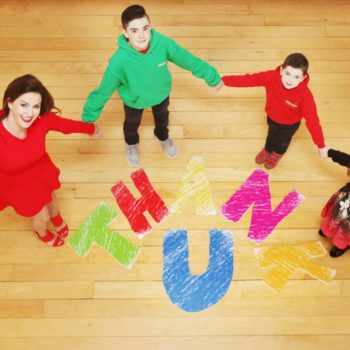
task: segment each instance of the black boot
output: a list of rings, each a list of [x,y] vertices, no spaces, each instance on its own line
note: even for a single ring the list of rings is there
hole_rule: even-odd
[[[326,236],[320,228],[318,232],[320,236],[325,237],[326,237]]]
[[[341,249],[335,246],[333,246],[330,251],[330,256],[334,258],[339,257],[345,253],[349,248],[349,246],[344,249]]]

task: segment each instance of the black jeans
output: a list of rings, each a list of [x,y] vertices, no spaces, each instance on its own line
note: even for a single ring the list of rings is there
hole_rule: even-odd
[[[284,154],[287,150],[291,141],[292,137],[298,129],[300,125],[300,122],[294,124],[286,125],[277,123],[273,121],[267,116],[268,134],[266,140],[265,147],[266,151],[271,152],[273,151],[279,154]]]
[[[143,109],[136,109],[128,106],[124,104],[125,118],[123,127],[124,135],[125,142],[129,145],[133,145],[139,143],[139,138],[138,129],[142,119]],[[152,110],[154,119],[155,126],[154,133],[157,138],[161,141],[166,140],[169,136],[168,126],[169,122],[169,113],[168,109],[169,103],[169,97],[168,97],[158,105],[152,106]]]

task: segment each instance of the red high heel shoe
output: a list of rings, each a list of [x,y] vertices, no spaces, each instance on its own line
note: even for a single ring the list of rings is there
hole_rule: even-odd
[[[51,217],[51,221],[52,223],[55,227],[59,227],[63,223],[63,219],[60,214],[59,212],[56,217]],[[63,238],[66,238],[68,235],[69,230],[67,224],[60,229],[61,230],[56,230],[57,234]]]
[[[64,244],[64,240],[50,231],[46,229],[44,237],[43,235],[42,237],[37,231],[33,231],[34,234],[42,241],[48,245],[54,247],[58,247],[63,245]]]

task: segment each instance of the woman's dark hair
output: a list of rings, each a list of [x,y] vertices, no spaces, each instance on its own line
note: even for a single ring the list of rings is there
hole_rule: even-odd
[[[128,7],[122,12],[121,18],[122,26],[126,31],[128,25],[132,20],[145,17],[149,20],[149,18],[143,6],[138,5],[132,5]]]
[[[15,79],[8,85],[5,91],[3,99],[3,109],[5,112],[5,116],[7,116],[9,112],[8,102],[12,102],[16,100],[20,96],[26,93],[31,92],[39,93],[42,98],[40,114],[42,115],[49,112],[53,109],[60,113],[60,111],[54,104],[54,100],[51,94],[46,88],[34,75],[26,74]]]
[[[287,68],[285,67],[290,66],[294,68],[298,68],[302,70],[303,71],[303,75],[306,75],[308,70],[309,64],[309,63],[307,59],[303,54],[299,53],[293,53],[289,55],[288,55],[282,65],[283,68]]]

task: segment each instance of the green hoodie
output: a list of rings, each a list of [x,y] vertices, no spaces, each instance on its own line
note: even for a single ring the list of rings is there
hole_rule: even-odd
[[[142,109],[156,105],[160,103],[169,96],[171,90],[172,80],[171,75],[168,69],[167,62],[170,61],[182,68],[192,72],[192,74],[198,78],[204,79],[207,84],[211,86],[217,85],[220,81],[220,76],[214,67],[193,55],[188,51],[180,46],[172,39],[163,35],[152,29],[150,44],[150,48],[146,54],[140,53],[129,45],[124,35],[120,35],[118,39],[118,44],[119,48],[113,55],[110,60],[99,87],[91,92],[84,106],[82,118],[84,121],[91,122],[95,121],[100,115],[106,103],[114,92],[117,91],[121,99],[127,106],[138,109]]]

